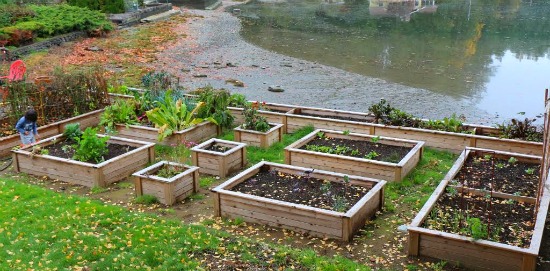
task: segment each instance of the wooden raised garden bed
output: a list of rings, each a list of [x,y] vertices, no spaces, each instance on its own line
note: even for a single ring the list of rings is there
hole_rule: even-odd
[[[180,131],[178,131],[171,135],[165,138],[162,142],[158,142],[158,134],[159,130],[158,128],[135,125],[127,125],[117,124],[116,127],[118,133],[117,136],[127,138],[143,141],[154,143],[160,143],[164,145],[175,145],[182,144],[182,142],[200,142],[215,137],[221,133],[221,129],[216,124],[206,121],[201,123]]]
[[[104,110],[100,109],[95,111],[90,112],[78,116],[42,126],[39,126],[37,130],[41,138],[46,138],[63,133],[67,124],[80,123],[81,130],[90,127],[97,126],[99,122],[100,117]],[[17,132],[16,134],[0,138],[0,156],[6,156],[10,154],[11,149],[17,146],[21,143],[19,134]],[[15,122],[13,125],[15,126]]]
[[[215,214],[219,216],[234,218],[241,218],[246,221],[284,228],[313,235],[350,241],[355,233],[383,206],[383,187],[386,182],[358,176],[347,176],[343,174],[317,170],[311,172],[306,168],[265,162],[261,162],[228,180],[212,190],[214,194]]]
[[[264,103],[258,110],[258,114],[263,117],[265,117],[268,122],[273,123],[279,123],[284,125],[282,129],[283,129],[283,133],[287,133],[286,128],[286,115],[285,113],[290,111],[296,107],[292,106],[280,104],[270,103]],[[231,113],[235,118],[234,122],[236,125],[240,125],[244,123],[243,108],[233,107],[228,107]]]
[[[467,148],[462,154],[415,218],[408,228],[409,234],[408,254],[412,256],[424,256],[433,257],[475,270],[516,270],[531,271],[535,269],[550,199],[547,180],[538,210],[536,204],[541,157],[473,148]]]
[[[152,165],[133,174],[135,183],[135,190],[137,197],[145,194],[155,196],[161,204],[172,205],[175,203],[184,199],[193,193],[198,192],[199,182],[199,174],[198,167],[185,165],[183,164],[165,161],[161,161]],[[164,177],[158,176],[160,170],[169,166],[174,167],[179,173],[171,177]]]
[[[245,143],[249,145],[263,148],[267,148],[273,144],[282,140],[283,130],[281,129],[285,126],[283,124],[269,123],[271,127],[268,131],[264,132],[255,131],[251,130],[246,130],[239,127],[234,128],[234,137],[235,141],[241,142]]]
[[[390,181],[401,181],[417,164],[421,159],[424,142],[372,136],[369,135],[318,129],[285,148],[285,163],[300,166],[374,178]]]
[[[200,167],[200,172],[212,175],[216,175],[224,178],[233,172],[237,171],[245,167],[247,163],[246,154],[246,144],[242,143],[218,139],[212,139],[192,148],[192,157],[193,165]]]
[[[387,126],[373,123],[373,117],[365,113],[337,110],[307,107],[301,107],[292,110],[286,113],[286,129],[288,133],[292,133],[301,128],[312,124],[317,129],[328,129],[354,132],[358,133],[423,141],[425,142],[427,146],[441,150],[459,153],[466,147],[472,147],[483,148],[534,155],[542,155],[542,143],[511,139],[502,139],[495,137],[486,136],[497,132],[489,127],[467,124],[466,128],[471,130],[471,133],[459,133],[398,126]]]
[[[49,155],[33,154],[33,147],[28,147],[17,150],[13,150],[13,164],[15,172],[22,172],[38,176],[47,176],[51,178],[75,184],[91,187],[97,186],[104,187],[112,183],[128,177],[134,172],[148,163],[154,161],[154,144],[146,142],[139,141],[116,137],[110,137],[107,144],[116,144],[124,146],[131,150],[125,153],[97,164],[77,161],[69,158]],[[43,149],[65,139],[61,134],[44,140],[39,145]]]

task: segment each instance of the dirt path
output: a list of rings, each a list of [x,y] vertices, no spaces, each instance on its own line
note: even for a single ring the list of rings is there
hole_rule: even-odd
[[[495,116],[471,105],[466,101],[435,93],[427,90],[410,87],[375,78],[368,77],[312,62],[281,55],[255,46],[244,41],[239,34],[240,28],[240,19],[225,11],[237,2],[224,1],[223,6],[213,11],[184,10],[185,13],[197,15],[180,26],[187,36],[166,49],[158,55],[158,61],[153,64],[158,70],[167,70],[180,76],[182,86],[192,89],[209,84],[217,88],[224,88],[244,94],[250,99],[254,100],[365,112],[369,106],[383,98],[387,99],[395,106],[418,116],[429,118],[443,118],[453,113],[462,114],[472,123],[494,124],[497,120]],[[286,91],[282,93],[274,93],[267,90],[270,85],[280,85]],[[244,82],[245,87],[236,87],[225,82],[229,79],[236,79]]]

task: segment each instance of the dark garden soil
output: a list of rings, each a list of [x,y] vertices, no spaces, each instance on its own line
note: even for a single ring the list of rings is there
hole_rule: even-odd
[[[206,147],[205,150],[217,152],[222,153],[224,153],[232,148],[224,146],[223,146],[219,144],[215,143],[213,143]]]
[[[538,187],[540,165],[527,163],[518,161],[510,163],[509,160],[469,156],[464,165],[457,175],[457,180],[462,186],[479,189],[491,190],[505,193],[523,196],[535,197],[537,192],[537,185]]]
[[[366,194],[367,194],[370,188],[354,185],[331,182],[325,180],[309,177],[305,172],[303,176],[279,172],[278,170],[261,171],[235,187],[231,190],[248,194],[297,204],[301,204],[322,209],[344,212],[350,208]]]
[[[43,147],[48,150],[48,155],[60,157],[65,158],[72,158],[75,152],[74,147],[66,148],[63,151],[64,146],[70,146],[76,143],[73,141],[62,141]],[[107,146],[108,150],[107,154],[103,156],[105,161],[126,153],[135,149],[136,147],[125,145],[113,143],[108,143]],[[96,164],[96,161],[85,161],[89,163]]]
[[[407,147],[389,145],[368,141],[345,139],[325,137],[321,138],[317,137],[300,148],[300,149],[317,151],[322,152],[354,157],[363,158],[394,163],[399,163],[413,148]],[[329,147],[331,150],[324,150],[323,147]],[[317,148],[322,145],[321,149]]]
[[[373,121],[367,118],[368,119],[362,118],[357,118],[340,116],[336,116],[324,115],[309,113],[296,113],[299,115],[307,116],[324,118],[340,120],[352,121],[359,122],[363,122],[372,123]]]
[[[483,239],[525,248],[529,248],[534,225],[534,205],[510,200],[465,194],[459,192],[448,188],[447,193],[443,194],[425,222],[423,226],[431,229],[468,236],[472,236],[475,227],[473,222],[470,222],[472,218],[478,218],[482,223],[482,229],[487,230],[487,235]]]

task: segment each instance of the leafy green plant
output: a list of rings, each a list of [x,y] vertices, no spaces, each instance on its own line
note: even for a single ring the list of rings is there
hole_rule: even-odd
[[[325,137],[325,133],[321,131],[320,131],[316,133],[316,136],[321,139],[324,139]]]
[[[499,169],[503,169],[506,165],[504,163],[500,162],[498,163],[497,164],[496,162],[495,167]]]
[[[535,168],[529,168],[525,170],[525,173],[531,175],[533,175],[535,172]]]
[[[97,136],[97,128],[88,127],[83,133],[81,138],[76,138],[77,145],[73,159],[85,162],[92,161],[98,163],[102,161],[104,155],[108,152],[107,143],[110,137],[106,136],[102,137]]]
[[[462,121],[463,117],[458,117],[454,114],[453,113],[451,117],[446,117],[441,120],[432,120],[424,121],[420,124],[422,128],[452,132],[457,132],[455,133],[463,132],[464,130]]]
[[[49,150],[47,149],[41,149],[40,152],[41,155],[48,155],[49,154]]]
[[[180,100],[173,102],[171,96],[171,91],[167,91],[165,95],[164,103],[157,102],[158,107],[155,108],[146,112],[146,114],[150,121],[154,123],[157,128],[159,128],[159,133],[158,140],[160,141],[164,140],[167,136],[171,135],[175,132],[200,123],[207,120],[217,124],[217,122],[211,117],[205,119],[195,117],[198,110],[203,104],[202,102],[198,103],[193,111],[187,111],[187,106]]]
[[[160,170],[159,169],[155,175],[164,178],[169,178],[173,177],[178,174],[182,172],[182,170],[180,167],[167,164],[168,165],[164,165]]]
[[[513,165],[517,163],[518,161],[518,159],[514,157],[510,157],[508,161],[508,164]]]
[[[65,146],[61,146],[63,147],[61,148],[64,153],[67,154],[68,157],[66,158],[70,158],[70,152],[71,154],[74,150],[74,147],[71,145],[63,145]]]
[[[229,100],[229,104],[228,106],[243,108],[244,107],[248,104],[248,102],[245,95],[237,93],[233,93],[232,95],[231,93]]]
[[[522,121],[517,119],[511,119],[508,123],[504,123],[496,126],[501,132],[501,137],[506,138],[527,140],[531,141],[542,142],[543,132],[534,125],[535,119],[526,118]]]
[[[374,143],[378,143],[380,139],[380,136],[374,136],[376,137],[371,138],[371,142]]]
[[[117,100],[111,105],[106,107],[104,111],[101,115],[99,125],[104,127],[108,133],[112,133],[116,132],[115,124],[123,124],[127,125],[138,124],[137,117],[135,111],[135,105],[133,102],[122,100]]]
[[[360,153],[361,152],[357,149],[353,150],[350,152],[351,157],[352,156],[358,156]]]
[[[368,159],[372,159],[371,160],[379,156],[379,155],[376,151],[372,151],[370,152],[367,154],[366,154],[364,158]]]
[[[72,124],[67,124],[65,127],[63,134],[67,139],[76,140],[75,138],[79,138],[82,136],[82,132],[80,127],[80,123],[70,123]],[[69,145],[64,145],[67,146]]]
[[[333,210],[337,212],[344,212],[348,209],[348,205],[349,205],[346,199],[342,196],[335,196],[333,200]]]
[[[332,154],[336,152],[335,151],[332,147],[327,146],[313,145],[308,144],[307,146],[306,144],[306,150],[314,151],[319,152]]]
[[[350,131],[348,130],[344,130],[343,133],[343,135],[349,135],[350,133]]]
[[[223,128],[229,128],[233,125],[234,117],[230,111],[227,107],[230,105],[231,99],[231,94],[226,90],[222,89],[216,90],[209,86],[201,89],[198,93],[198,100],[204,104],[200,107],[197,113],[199,118],[206,118],[211,117],[216,120],[216,123]]]
[[[454,196],[458,194],[458,192],[456,188],[457,187],[451,186],[447,186],[446,189],[447,193],[448,193],[452,196]]]
[[[472,237],[477,240],[480,239],[487,239],[488,235],[488,228],[486,224],[482,223],[480,219],[478,218],[468,218],[467,221],[468,226]]]
[[[336,154],[340,155],[345,154],[351,151],[351,149],[349,147],[345,146],[336,146],[336,148],[334,150],[335,154]]]
[[[386,124],[388,124],[398,126],[417,127],[419,126],[421,121],[417,118],[410,114],[398,109],[394,108],[393,109],[389,114],[387,117]]]
[[[382,99],[376,104],[371,105],[368,109],[371,114],[373,114],[374,118],[375,118],[374,123],[385,123],[385,121],[391,112],[394,108],[384,99]]]
[[[330,191],[331,191],[332,186],[330,181],[324,181],[320,188],[320,189],[322,193],[323,194],[328,196]]]
[[[269,130],[270,126],[265,117],[259,115],[256,109],[248,106],[244,109],[243,113],[244,117],[244,122],[242,126],[243,129],[254,130],[254,131],[265,132]]]

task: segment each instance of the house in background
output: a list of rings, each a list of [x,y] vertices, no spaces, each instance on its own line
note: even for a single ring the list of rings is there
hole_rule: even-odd
[[[382,16],[380,17],[392,16],[399,17],[403,21],[409,21],[412,14],[417,12],[426,13],[434,13],[437,9],[437,5],[435,4],[435,0],[370,0],[369,7],[369,11],[372,16]]]

